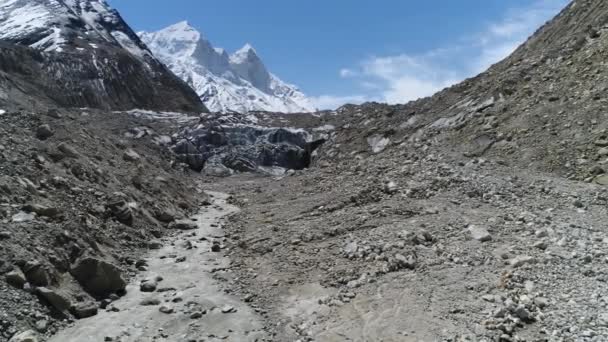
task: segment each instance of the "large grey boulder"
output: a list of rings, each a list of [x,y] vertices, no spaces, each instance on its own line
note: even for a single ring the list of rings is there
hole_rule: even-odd
[[[64,313],[71,307],[71,303],[67,296],[57,291],[53,290],[44,287],[40,287],[35,290],[38,296],[45,300],[53,307],[59,312]]]
[[[19,269],[15,269],[5,275],[5,280],[6,278],[7,283],[19,289],[23,289],[24,286],[27,281],[25,276],[23,272]]]
[[[92,295],[102,297],[110,294],[123,292],[127,284],[123,278],[121,269],[103,260],[91,257],[85,257],[77,262],[70,272],[74,277],[83,287],[87,291]]]
[[[35,332],[31,330],[29,330],[17,334],[12,337],[9,341],[10,342],[38,342],[39,340]]]
[[[50,278],[49,274],[44,266],[39,262],[35,260],[27,262],[23,268],[24,273],[28,282],[33,285],[38,286],[46,286],[50,284]]]

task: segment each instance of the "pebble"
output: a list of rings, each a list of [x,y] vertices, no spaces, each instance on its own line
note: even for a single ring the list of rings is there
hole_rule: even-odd
[[[174,312],[174,308],[170,306],[164,305],[160,307],[159,310],[161,313],[170,314],[172,314]]]
[[[156,290],[157,286],[157,282],[154,280],[148,280],[141,283],[140,287],[140,291],[145,292],[153,292]]]
[[[230,306],[226,305],[228,306],[224,306],[221,310],[221,312],[225,314],[229,313],[233,313],[237,311],[234,307]]]
[[[473,225],[472,225],[468,227],[468,229],[471,234],[472,238],[478,241],[483,242],[491,241],[492,240],[492,236],[491,235],[485,228]]]
[[[145,306],[153,306],[160,305],[161,301],[159,299],[155,298],[149,298],[142,300],[140,303],[140,305]]]
[[[514,258],[510,261],[510,265],[515,268],[520,267],[527,264],[531,264],[535,262],[535,261],[534,257],[522,255],[524,256],[518,256]]]

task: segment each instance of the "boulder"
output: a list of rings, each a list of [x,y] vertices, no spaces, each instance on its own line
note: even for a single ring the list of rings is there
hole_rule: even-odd
[[[75,149],[71,146],[65,143],[60,143],[57,147],[57,148],[64,156],[72,158],[78,158],[78,154]]]
[[[196,222],[188,219],[182,219],[184,220],[179,220],[175,221],[169,225],[170,230],[171,229],[186,230],[193,230],[198,228]]]
[[[123,160],[130,162],[136,162],[140,160],[141,159],[140,155],[133,150],[131,149],[127,149],[123,154]]]
[[[597,177],[593,180],[598,184],[608,186],[608,175],[601,175]]]
[[[477,226],[472,225],[468,227],[468,231],[469,231],[473,239],[482,242],[492,241],[492,237],[490,234],[485,228]]]
[[[149,280],[142,282],[140,285],[140,291],[143,292],[154,292],[156,289],[158,284],[157,283],[155,280]]]
[[[50,126],[46,124],[39,126],[36,131],[36,137],[41,140],[45,140],[49,138],[54,134]]]
[[[40,287],[36,289],[36,292],[40,298],[44,299],[47,302],[54,308],[58,311],[63,313],[67,311],[71,307],[71,303],[69,299],[64,295],[57,291],[49,289],[45,287]]]
[[[44,266],[39,262],[34,260],[26,263],[23,269],[26,278],[29,283],[36,286],[46,286],[50,284],[50,278],[48,273]]]
[[[176,213],[172,210],[168,208],[163,208],[155,211],[155,217],[158,221],[166,223],[169,223],[174,221],[176,216]]]
[[[29,330],[17,334],[12,337],[9,341],[10,342],[37,342],[39,341],[35,332],[31,330]]]
[[[24,274],[21,270],[17,269],[15,269],[5,275],[5,280],[6,278],[7,283],[19,289],[23,289],[24,286],[27,280]]]
[[[29,204],[24,207],[24,210],[35,213],[39,216],[52,218],[57,216],[60,214],[60,210],[57,208],[52,206],[48,206],[37,204]]]
[[[122,275],[122,270],[115,266],[105,261],[91,257],[85,257],[77,262],[70,272],[74,277],[83,287],[88,292],[95,296],[106,296],[113,293],[123,292],[125,289],[127,284]]]
[[[98,306],[94,303],[79,303],[71,308],[71,310],[74,316],[78,319],[83,319],[91,317],[97,315],[98,311]]]
[[[114,201],[110,202],[107,206],[114,217],[120,222],[127,225],[132,226],[134,218],[133,213],[131,209],[126,200],[122,199],[115,199]]]

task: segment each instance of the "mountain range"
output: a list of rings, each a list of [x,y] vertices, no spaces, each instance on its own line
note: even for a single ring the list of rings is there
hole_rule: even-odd
[[[138,32],[141,39],[159,59],[165,63],[174,73],[188,83],[196,92],[204,103],[211,111],[222,112],[247,112],[251,111],[290,112],[311,112],[315,110],[314,105],[297,87],[284,82],[268,70],[254,48],[249,44],[230,55],[223,49],[216,48],[198,31],[188,23],[184,21],[155,32]]]

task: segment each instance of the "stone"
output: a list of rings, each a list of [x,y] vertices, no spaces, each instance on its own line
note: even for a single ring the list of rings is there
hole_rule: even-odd
[[[38,204],[34,204],[32,205],[28,205],[26,209],[37,214],[39,216],[47,217],[52,218],[57,216],[60,214],[60,210],[58,208],[50,206],[46,206]]]
[[[221,250],[221,246],[219,242],[214,241],[211,247],[211,251],[214,252],[220,252]]]
[[[197,312],[193,312],[190,316],[191,319],[198,319],[202,317],[203,315],[203,313],[199,311],[195,311]]]
[[[140,303],[140,305],[145,306],[153,306],[160,305],[161,301],[159,299],[155,298],[149,298],[142,300]]]
[[[542,297],[538,297],[534,299],[534,303],[540,308],[542,309],[547,307],[549,304],[548,300],[546,298]]]
[[[156,290],[157,286],[157,282],[153,280],[149,280],[142,282],[140,285],[140,291],[143,292],[153,292]]]
[[[23,287],[27,281],[25,276],[23,272],[22,271],[18,269],[14,269],[14,270],[6,274],[5,277],[7,283],[19,289],[23,289]]]
[[[43,333],[47,331],[48,327],[48,321],[46,320],[40,320],[35,323],[35,327],[37,332]]]
[[[392,194],[396,193],[399,189],[398,185],[394,182],[392,181],[388,181],[384,186],[384,192],[388,194]]]
[[[83,319],[95,316],[98,312],[98,308],[96,304],[94,303],[80,303],[72,307],[72,312],[74,316],[78,319]]]
[[[171,223],[171,222],[175,221],[175,217],[176,215],[174,211],[170,209],[166,208],[164,209],[160,209],[155,212],[155,218],[159,221],[165,223]]]
[[[193,230],[198,228],[196,222],[188,219],[182,219],[184,220],[179,220],[172,222],[169,226],[170,229],[187,230]]]
[[[58,150],[64,154],[64,156],[66,156],[70,158],[78,158],[78,154],[75,149],[71,146],[65,143],[60,143],[57,147]]]
[[[136,162],[140,160],[141,159],[140,155],[133,150],[131,149],[127,149],[123,154],[123,160],[127,161],[128,162]]]
[[[395,257],[396,263],[398,264],[399,268],[404,268],[412,270],[416,268],[416,263],[415,259],[411,256],[406,257],[401,254],[396,254]]]
[[[9,341],[10,342],[38,342],[39,340],[35,332],[31,330],[29,330],[17,334],[12,337]]]
[[[36,293],[58,311],[64,314],[71,307],[71,303],[69,299],[64,295],[60,292],[43,287],[36,288]]]
[[[12,219],[11,219],[13,223],[21,223],[33,221],[35,219],[35,215],[31,213],[21,212],[18,213],[12,216]]]
[[[481,242],[485,242],[493,240],[491,235],[485,228],[473,225],[472,225],[468,227],[468,231],[469,231],[473,239]]]
[[[26,263],[23,268],[24,273],[28,282],[35,286],[46,286],[50,284],[50,278],[48,273],[44,266],[40,262],[33,260]]]
[[[515,268],[520,267],[527,264],[531,264],[535,262],[535,260],[533,257],[529,256],[517,256],[510,261],[510,265]]]
[[[603,139],[603,138],[595,141],[595,145],[599,147],[608,147],[608,139]]]
[[[524,305],[518,305],[514,312],[514,313],[516,316],[524,321],[529,321],[533,319],[533,318],[532,314],[528,311]]]
[[[225,314],[232,313],[236,312],[237,310],[233,306],[225,305],[221,310],[221,312]]]
[[[7,240],[11,238],[12,237],[12,233],[8,231],[0,231],[0,240]]]
[[[594,182],[600,185],[608,186],[608,175],[602,175],[595,177]]]
[[[54,133],[51,128],[48,124],[44,124],[40,126],[39,126],[36,131],[36,137],[41,140],[45,140],[51,137]]]
[[[547,249],[549,245],[547,241],[543,240],[539,240],[541,241],[537,241],[533,246],[534,247],[542,250],[546,250]]]
[[[110,210],[113,216],[120,222],[129,226],[133,225],[134,218],[133,213],[128,203],[123,199],[116,199],[113,201],[109,202],[107,206]]]
[[[161,313],[170,314],[172,314],[174,311],[173,307],[164,305],[160,307],[159,310]]]
[[[115,266],[105,261],[91,257],[85,257],[77,262],[70,272],[79,283],[90,293],[96,296],[106,296],[110,294],[122,292],[125,290],[127,283],[122,277],[122,270]]]

